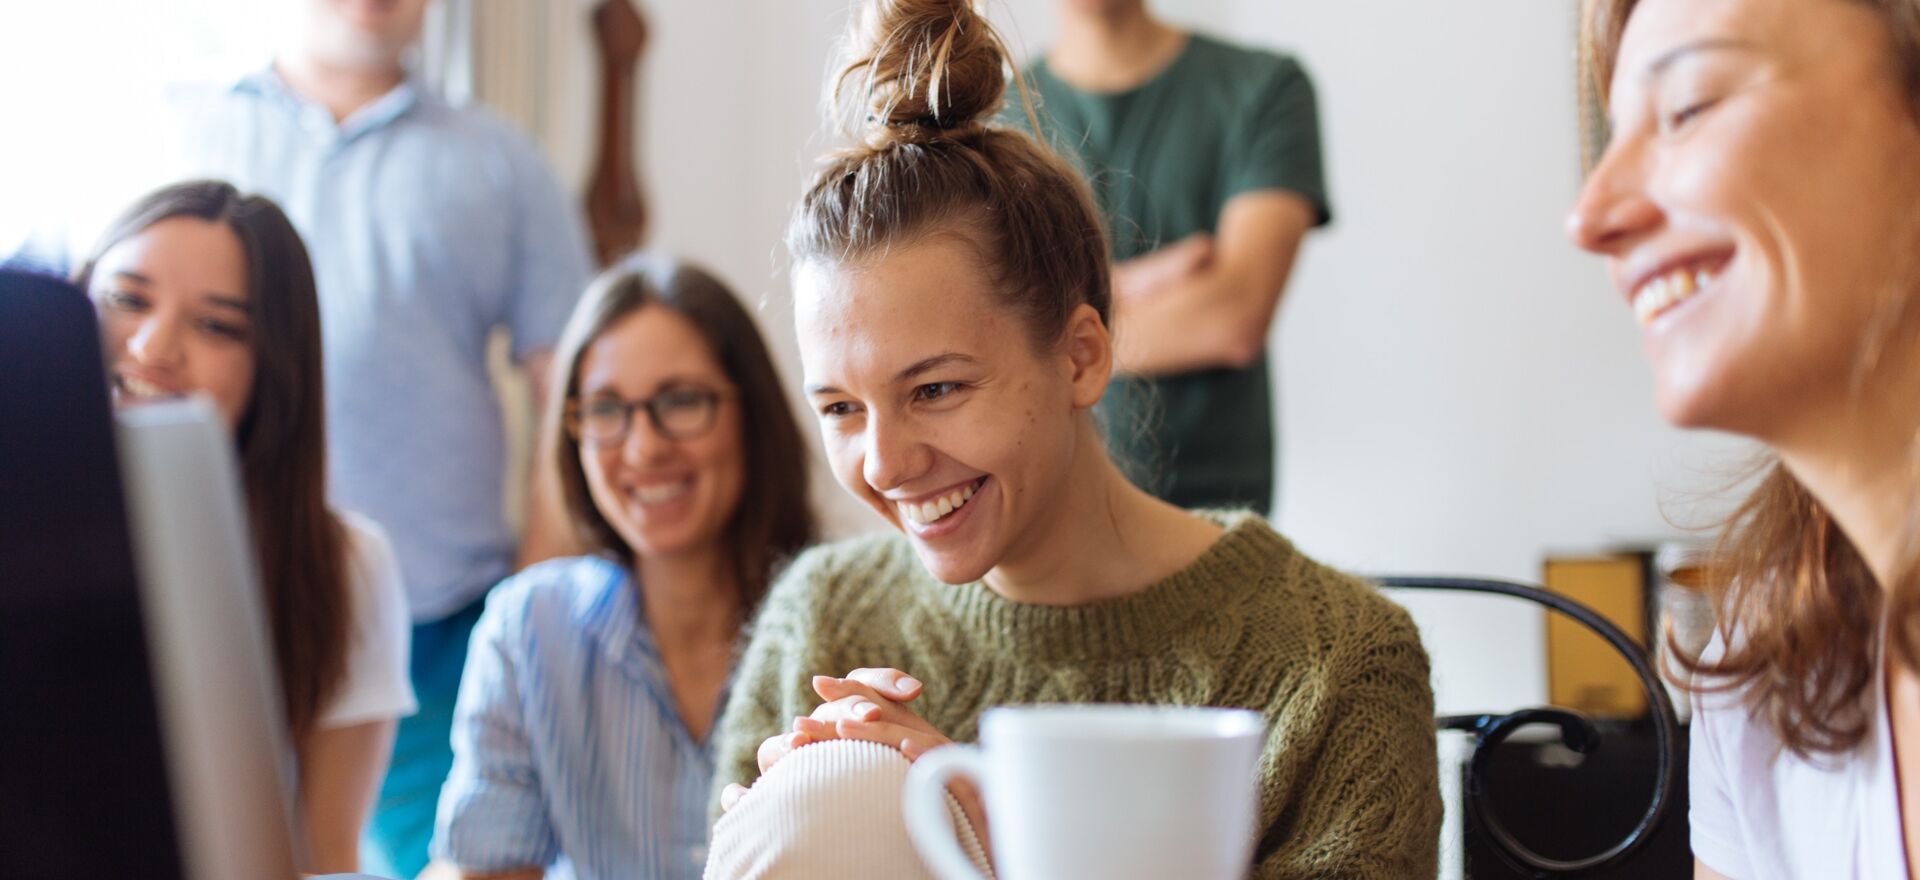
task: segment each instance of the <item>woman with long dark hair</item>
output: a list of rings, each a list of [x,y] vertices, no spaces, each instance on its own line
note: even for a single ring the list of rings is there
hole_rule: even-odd
[[[433,854],[466,877],[506,878],[699,878],[705,861],[707,792],[715,770],[712,734],[730,682],[744,626],[758,607],[777,568],[816,537],[806,486],[805,446],[774,366],[750,315],[722,282],[698,268],[662,259],[646,259],[609,270],[588,289],[561,338],[543,430],[563,516],[589,554],[533,565],[495,589],[475,630],[456,710],[453,771],[442,794]]]
[[[1678,664],[1697,704],[1691,739],[1691,834],[1700,877],[1908,877],[1920,850],[1920,531],[1920,104],[1920,1],[1897,0],[1587,0],[1582,55],[1610,135],[1569,221],[1577,244],[1606,258],[1616,287],[1639,321],[1661,412],[1673,424],[1738,433],[1766,444],[1765,476],[1732,518],[1709,567],[1720,623],[1706,652]]]
[[[325,873],[356,870],[358,837],[387,761],[397,720],[415,709],[407,668],[409,629],[397,566],[384,534],[370,521],[328,507],[320,319],[313,272],[299,234],[273,202],[212,180],[169,185],[141,199],[116,221],[75,277],[98,307],[115,401],[124,406],[188,395],[205,396],[233,431],[261,585],[265,593],[278,679],[299,764],[299,791],[314,871]]]

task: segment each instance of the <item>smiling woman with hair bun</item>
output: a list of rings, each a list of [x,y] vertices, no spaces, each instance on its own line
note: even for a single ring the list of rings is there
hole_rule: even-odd
[[[837,481],[895,530],[804,553],[773,588],[757,620],[718,733],[719,807],[707,876],[927,876],[899,826],[899,774],[932,747],[975,738],[981,713],[990,706],[1044,702],[1200,705],[1251,708],[1267,719],[1253,877],[1398,878],[1434,875],[1440,814],[1428,663],[1410,618],[1369,584],[1308,560],[1258,516],[1244,511],[1183,512],[1132,486],[1110,460],[1091,412],[1113,372],[1108,248],[1088,189],[1066,163],[1022,133],[989,124],[1012,78],[1004,45],[965,0],[877,0],[861,7],[850,43],[853,59],[831,80],[832,103],[850,145],[826,158],[795,211],[788,233],[805,389]],[[979,803],[959,803],[954,821],[990,833]]]

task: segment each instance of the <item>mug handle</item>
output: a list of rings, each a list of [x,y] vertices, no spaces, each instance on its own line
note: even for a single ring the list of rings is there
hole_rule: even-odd
[[[962,850],[955,833],[947,801],[947,784],[957,777],[966,777],[978,785],[984,770],[983,755],[977,747],[963,745],[947,745],[929,751],[913,763],[908,772],[903,797],[903,814],[910,837],[921,857],[941,880],[986,880]]]

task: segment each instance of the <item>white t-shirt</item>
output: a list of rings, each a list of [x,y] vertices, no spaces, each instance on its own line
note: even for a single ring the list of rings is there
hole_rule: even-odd
[[[1882,677],[1877,671],[1872,683],[1873,707],[1866,737],[1849,753],[1801,758],[1786,749],[1764,720],[1752,718],[1734,693],[1695,695],[1691,730],[1690,785],[1691,843],[1696,860],[1732,880],[1885,878],[1903,880],[1908,876],[1901,825],[1890,727]],[[1708,648],[1707,657],[1720,655],[1718,640]]]
[[[350,593],[351,618],[344,676],[327,704],[318,712],[317,729],[340,728],[368,722],[401,718],[415,713],[417,705],[410,678],[410,618],[398,564],[384,531],[375,522],[352,512],[336,511],[346,531],[349,563],[347,582]]]

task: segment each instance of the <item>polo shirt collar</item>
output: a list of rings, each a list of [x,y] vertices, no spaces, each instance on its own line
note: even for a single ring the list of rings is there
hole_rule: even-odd
[[[409,71],[402,81],[391,90],[362,107],[337,125],[338,134],[345,140],[384,126],[403,116],[421,102],[423,87],[414,71]],[[299,93],[282,77],[274,66],[270,65],[242,76],[231,85],[233,91],[260,95],[282,101],[304,113],[322,115],[331,120],[327,110]]]

